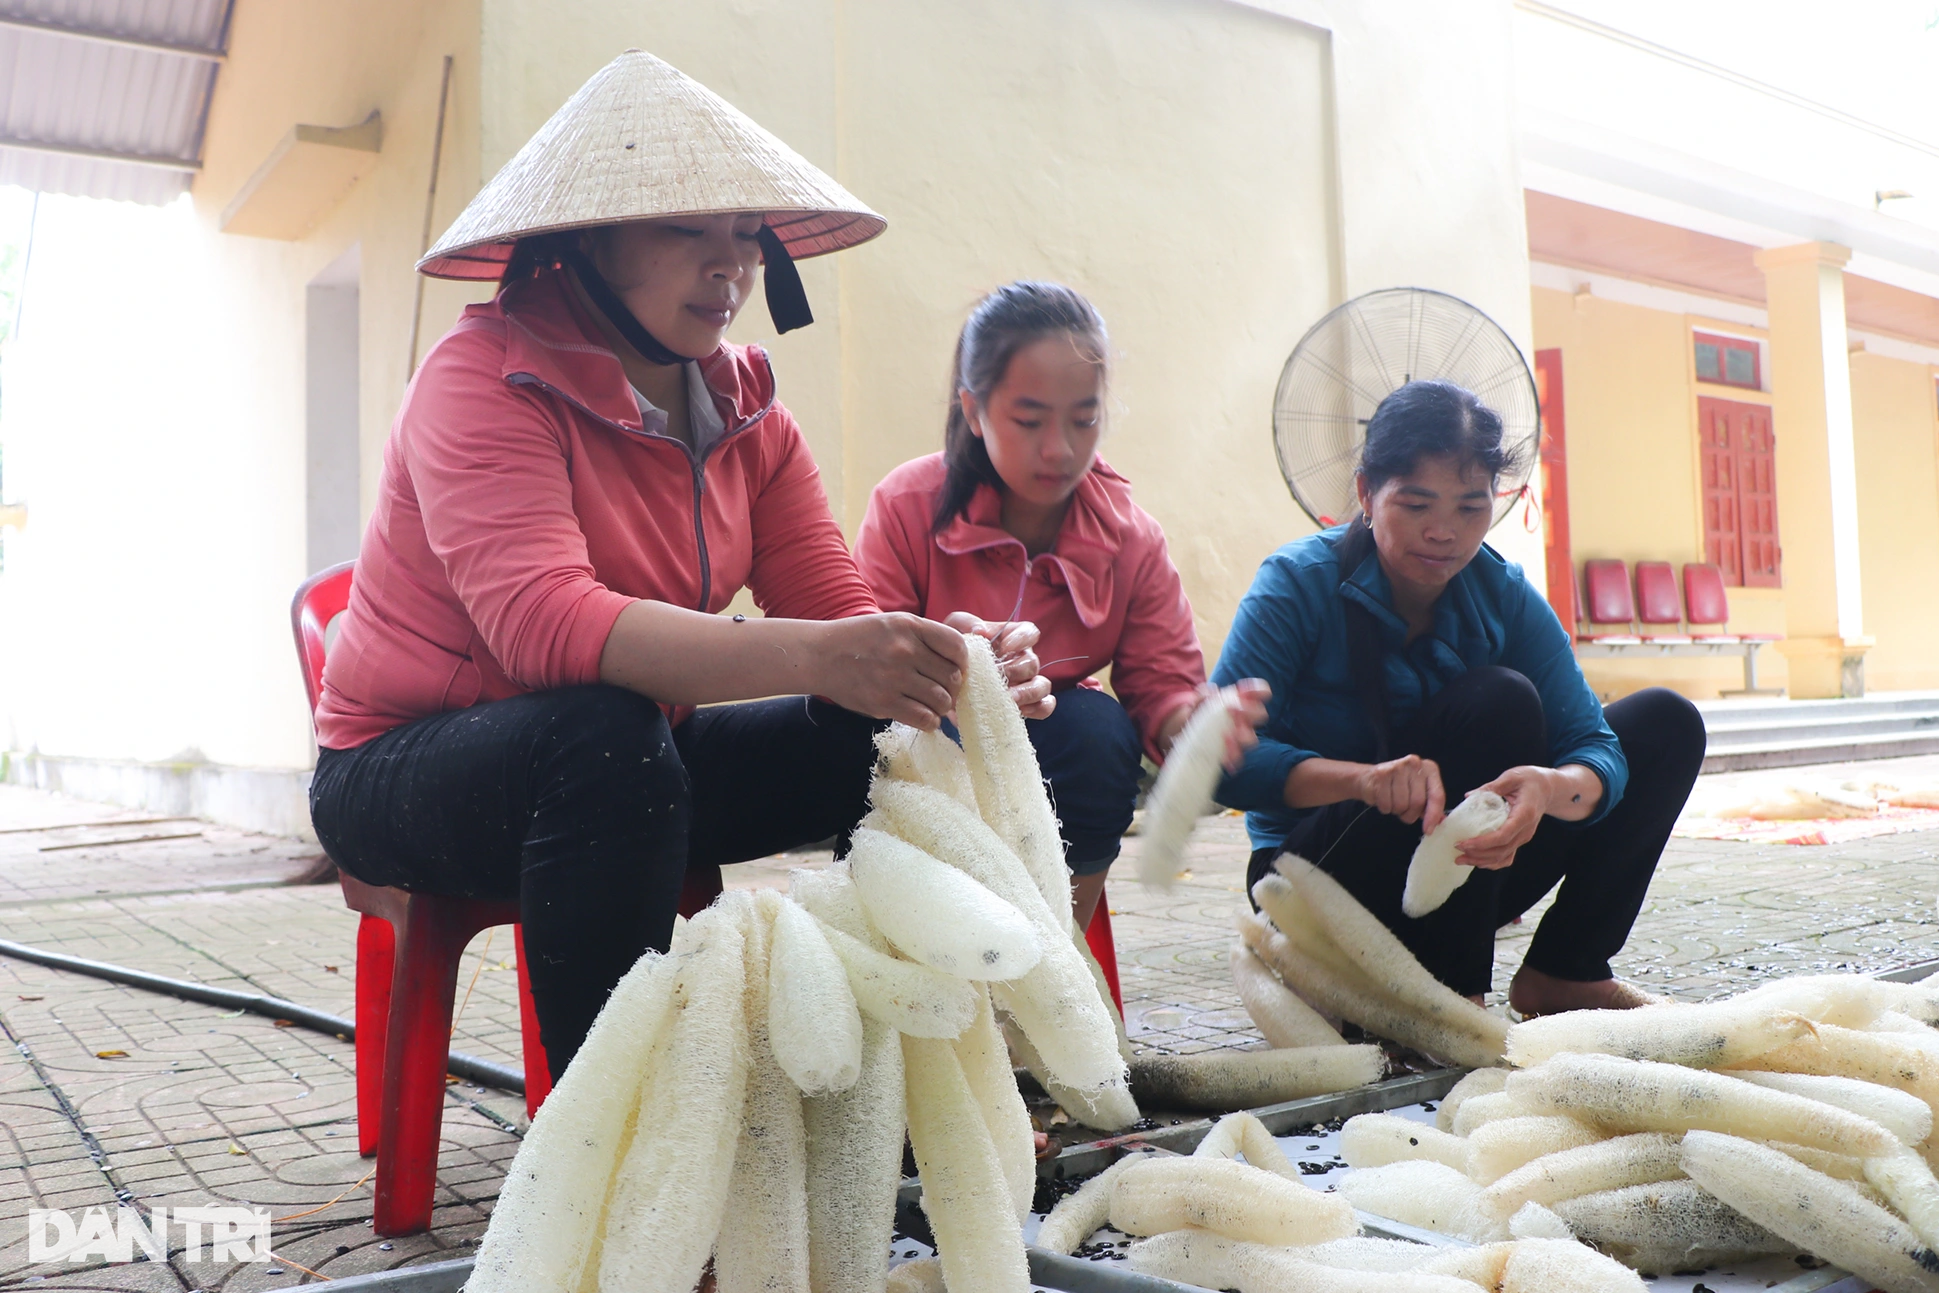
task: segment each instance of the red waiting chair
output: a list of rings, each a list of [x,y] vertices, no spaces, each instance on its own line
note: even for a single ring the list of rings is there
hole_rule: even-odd
[[[1686,618],[1693,631],[1694,640],[1700,642],[1773,642],[1782,640],[1780,634],[1732,634],[1726,631],[1729,618],[1728,598],[1721,570],[1716,564],[1690,563],[1683,566]],[[1712,633],[1694,633],[1698,625],[1714,625],[1718,631]]]
[[[1634,632],[1635,611],[1626,563],[1619,560],[1602,559],[1586,561],[1583,568],[1586,599],[1583,603],[1587,622],[1594,628],[1605,630],[1582,635],[1585,641],[1612,642],[1640,642],[1641,638]]]
[[[1645,628],[1645,641],[1663,644],[1689,643],[1693,638],[1681,631],[1683,610],[1680,601],[1675,573],[1671,563],[1663,561],[1638,561],[1635,566],[1635,599],[1638,619]],[[1649,626],[1669,626],[1665,632],[1651,632]]]
[[[431,1221],[457,979],[463,952],[470,939],[488,926],[514,925],[527,1115],[535,1116],[552,1085],[533,1008],[517,902],[494,902],[370,885],[338,872],[347,907],[360,913],[355,970],[355,1054],[359,1153],[377,1158],[373,1227],[380,1236],[393,1237],[426,1231]],[[353,565],[346,563],[318,572],[299,587],[292,604],[292,626],[312,716],[320,698],[329,624],[348,606]],[[722,891],[719,867],[690,871],[680,905],[683,915],[699,911]]]

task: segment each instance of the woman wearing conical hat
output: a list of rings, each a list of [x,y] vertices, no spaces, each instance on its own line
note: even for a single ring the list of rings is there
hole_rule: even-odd
[[[811,321],[791,259],[841,250],[875,236],[886,223],[828,177],[709,91],[652,56],[631,50],[594,76],[482,190],[418,266],[431,276],[501,280],[495,300],[468,308],[415,375],[393,428],[345,619],[324,673],[311,811],[320,840],[342,869],[370,884],[519,901],[532,989],[551,1072],[562,1073],[614,984],[646,948],[666,948],[687,865],[739,862],[834,836],[859,820],[882,719],[933,729],[952,708],[967,660],[959,628],[877,609],[832,516],[801,430],[778,399],[765,353],[723,341],[765,267],[768,308],[782,331]],[[1033,652],[1034,628],[994,629],[1018,703],[1033,714],[1050,704]],[[751,590],[765,618],[717,615],[743,586]]]

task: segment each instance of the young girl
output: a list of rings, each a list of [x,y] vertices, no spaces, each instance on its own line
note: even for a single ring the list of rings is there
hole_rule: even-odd
[[[881,232],[881,218],[723,101],[651,55],[632,50],[598,73],[481,192],[419,266],[433,276],[503,279],[495,299],[473,307],[432,350],[408,390],[393,430],[342,629],[324,672],[311,810],[320,841],[344,871],[371,884],[519,902],[532,991],[551,1073],[563,1073],[613,986],[647,948],[667,948],[687,866],[748,860],[845,831],[864,812],[876,730],[891,718],[934,730],[951,710],[968,660],[959,628],[878,610],[835,524],[801,431],[778,399],[764,351],[724,342],[764,269],[770,313],[782,329],[810,321],[789,257],[833,252]],[[996,643],[1026,715],[1049,696],[1028,648],[1032,630],[1011,628]],[[717,615],[743,585],[751,588],[766,617]]]
[[[913,460],[890,473],[874,491],[855,545],[857,561],[880,607],[934,617],[965,611],[989,621],[1032,621],[1041,633],[1036,652],[1054,690],[1055,709],[1027,726],[1061,823],[1077,922],[1087,927],[1132,815],[1144,753],[1160,761],[1208,687],[1191,611],[1157,522],[1133,501],[1129,482],[1098,457],[1106,390],[1108,341],[1103,321],[1083,295],[1057,283],[1017,282],[996,290],[978,304],[958,338],[944,452]],[[1250,742],[1250,724],[1263,718],[1263,685],[1245,681],[1225,697],[1241,723],[1236,745]],[[1092,677],[1109,665],[1114,699]]]

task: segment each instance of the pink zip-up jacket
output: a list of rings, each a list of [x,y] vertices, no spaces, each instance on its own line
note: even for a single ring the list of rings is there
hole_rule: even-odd
[[[359,550],[348,610],[326,664],[317,716],[319,745],[350,749],[409,721],[514,695],[596,681],[606,638],[623,607],[641,598],[716,613],[745,585],[768,615],[826,620],[877,610],[830,512],[817,468],[796,422],[777,400],[767,356],[757,347],[724,346],[701,363],[727,431],[698,457],[679,439],[647,433],[623,369],[558,273],[513,285],[492,302],[472,306],[429,354],[409,388],[386,448],[377,504]]]
[[[1000,524],[1001,501],[993,485],[980,485],[965,512],[935,534],[931,527],[947,471],[941,454],[934,454],[901,465],[875,488],[856,541],[855,557],[880,606],[937,619],[961,609],[988,621],[1030,620],[1041,630],[1037,653],[1055,690],[1098,685],[1091,676],[1110,664],[1112,689],[1136,724],[1154,761],[1158,727],[1181,706],[1193,704],[1207,676],[1190,606],[1157,521],[1134,503],[1129,482],[1100,459],[1080,482],[1051,550],[1034,558]]]

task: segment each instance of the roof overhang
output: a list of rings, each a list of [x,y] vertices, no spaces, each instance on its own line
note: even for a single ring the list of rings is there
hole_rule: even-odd
[[[41,191],[163,204],[187,190],[199,168],[202,138],[216,77],[224,57],[233,0],[0,0],[0,165],[0,182]]]

